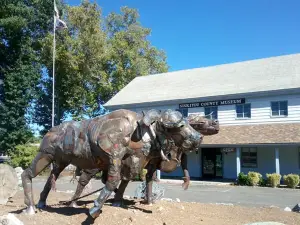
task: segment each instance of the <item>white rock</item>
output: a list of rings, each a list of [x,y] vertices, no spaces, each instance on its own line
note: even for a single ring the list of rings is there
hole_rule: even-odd
[[[125,196],[124,194],[123,199],[130,199],[130,196],[126,195]]]
[[[233,204],[231,203],[216,203],[216,205],[224,205],[233,206]]]
[[[7,214],[9,215],[1,216],[0,217],[0,224],[11,225],[23,225],[25,224],[12,214],[10,213]]]
[[[180,199],[178,198],[175,199],[177,200],[175,201],[180,202]]]
[[[157,209],[160,211],[164,210],[163,209],[163,207],[161,206]]]
[[[291,208],[287,207],[283,210],[285,211],[290,212],[292,211]]]
[[[173,200],[170,198],[161,198],[162,201],[168,201],[172,202]]]
[[[181,206],[181,209],[184,210],[185,209],[184,206]]]
[[[18,179],[15,169],[10,166],[6,164],[0,164],[0,205],[4,205],[7,203],[8,199],[14,196],[18,190]]]
[[[14,168],[14,169],[17,175],[18,181],[18,186],[22,186],[22,180],[21,176],[24,170],[20,167],[18,167]]]

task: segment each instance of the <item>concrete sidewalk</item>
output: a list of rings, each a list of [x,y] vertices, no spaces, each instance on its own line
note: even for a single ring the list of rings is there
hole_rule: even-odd
[[[191,186],[192,184],[201,185],[219,185],[217,186],[233,185],[234,183],[235,182],[223,181],[225,182],[221,181],[199,181],[191,180],[190,182]],[[183,180],[171,179],[160,179],[160,183],[173,184],[182,184],[183,182]]]

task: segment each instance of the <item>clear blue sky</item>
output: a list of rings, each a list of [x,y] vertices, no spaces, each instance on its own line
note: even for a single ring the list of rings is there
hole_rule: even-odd
[[[246,1],[236,0],[187,0],[183,1],[177,0],[96,0],[101,7],[105,16],[112,11],[119,12],[121,6],[127,6],[137,8],[140,14],[140,20],[143,26],[153,29],[150,39],[153,45],[166,52],[170,71],[200,67],[254,59],[282,55],[287,54],[300,53],[300,0],[250,0]],[[65,2],[71,5],[78,5],[81,0],[65,0]]]

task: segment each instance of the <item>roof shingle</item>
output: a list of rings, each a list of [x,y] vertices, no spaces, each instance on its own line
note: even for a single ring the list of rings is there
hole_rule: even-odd
[[[131,104],[136,104],[150,102],[156,102],[172,100],[186,100],[192,98],[218,96],[234,94],[297,88],[300,88],[300,54],[293,54],[261,59],[207,67],[194,69],[184,70],[153,75],[138,77],[134,79],[110,100],[104,105],[108,107]]]
[[[214,145],[229,145],[260,144],[300,144],[300,123],[284,123],[280,124],[269,124],[247,125],[221,126],[218,134],[210,136],[205,136],[203,140],[203,144]]]

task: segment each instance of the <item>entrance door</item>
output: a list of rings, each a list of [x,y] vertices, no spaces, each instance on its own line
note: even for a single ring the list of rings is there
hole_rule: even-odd
[[[205,178],[222,178],[223,176],[223,167],[222,154],[220,149],[218,148],[202,148],[202,177]]]

